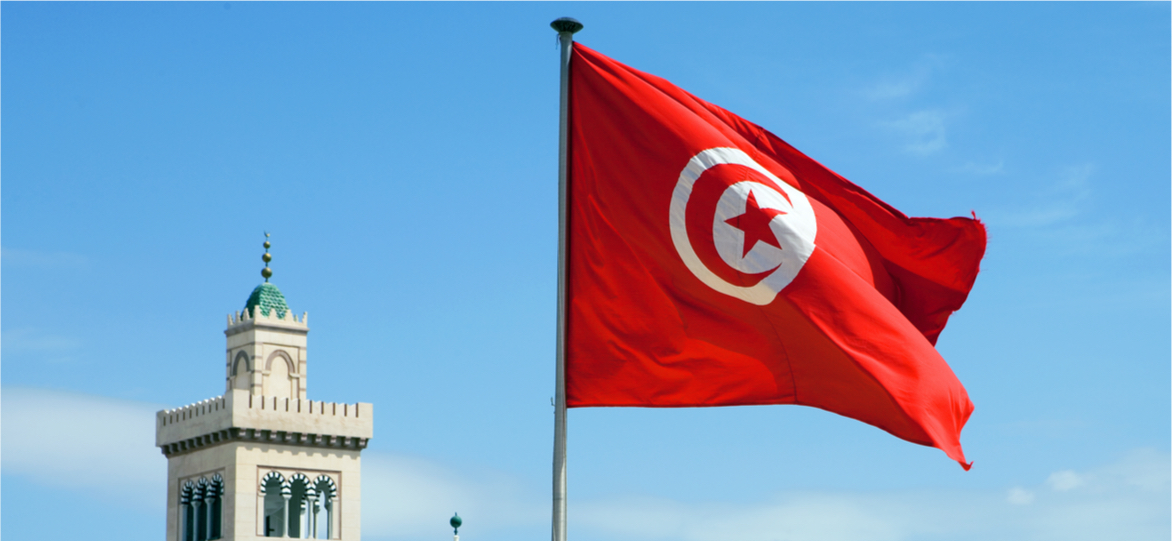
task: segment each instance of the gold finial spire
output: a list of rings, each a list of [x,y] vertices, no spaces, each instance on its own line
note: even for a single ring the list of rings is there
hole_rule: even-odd
[[[262,269],[261,274],[264,277],[266,284],[272,275],[272,271],[269,267],[269,263],[273,257],[268,253],[268,249],[272,246],[268,239],[271,235],[266,231],[264,234],[266,239],[263,245],[265,249],[265,253],[263,254],[262,258],[265,263],[265,267]]]

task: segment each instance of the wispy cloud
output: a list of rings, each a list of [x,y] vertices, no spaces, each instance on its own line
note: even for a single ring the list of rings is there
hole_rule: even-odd
[[[1094,164],[1082,164],[1065,168],[1061,173],[1058,180],[1035,196],[1041,202],[1031,206],[1024,206],[991,212],[990,220],[1002,226],[1017,228],[1037,228],[1054,226],[1070,220],[1078,216],[1092,193],[1090,181],[1095,172]]]
[[[995,163],[985,163],[967,162],[960,166],[953,169],[954,172],[964,174],[979,176],[987,176],[1003,174],[1005,172],[1003,160],[999,160]]]
[[[863,96],[869,99],[877,101],[901,99],[911,96],[921,91],[930,81],[934,72],[943,65],[945,59],[936,55],[927,55],[916,62],[902,73],[886,75],[876,82],[866,87],[862,91]]]
[[[5,329],[0,336],[0,346],[5,354],[24,352],[59,353],[74,350],[80,346],[80,341],[74,338],[60,335],[46,333],[38,329],[31,328]]]
[[[86,268],[89,264],[89,260],[85,256],[67,252],[54,252],[6,248],[0,248],[0,264],[7,266],[16,266],[38,268]]]
[[[945,122],[946,116],[944,112],[939,110],[923,110],[911,113],[900,119],[885,123],[887,127],[902,134],[908,141],[904,146],[905,151],[921,156],[934,153],[947,147],[947,142]]]
[[[893,79],[880,82],[864,90],[863,94],[870,99],[875,100],[886,100],[906,97],[914,93],[921,88],[928,77],[927,71],[923,70],[911,76],[899,79]]]
[[[1096,188],[1103,174],[1093,162],[1063,167],[1052,173],[1050,179],[1026,179],[1015,182],[1011,197],[998,198],[999,206],[980,213],[996,242],[1014,239],[1032,244],[1036,254],[1084,257],[1090,256],[1099,261],[1148,253],[1168,243],[1167,224],[1157,222],[1145,215],[1126,212],[1106,212]],[[1166,281],[1158,288],[1144,287],[1145,294],[1159,294],[1167,289]]]
[[[906,152],[920,156],[934,154],[948,147],[947,121],[951,115],[941,108],[927,105],[922,96],[930,87],[935,74],[944,64],[944,58],[936,55],[926,55],[900,74],[890,74],[863,89],[861,95],[872,103],[876,107],[887,111],[880,114],[888,119],[879,123],[882,128],[895,133],[903,140],[903,148]]]
[[[442,524],[456,509],[464,516],[477,518],[477,530],[481,532],[499,531],[512,528],[537,526],[548,520],[549,504],[542,501],[535,487],[527,486],[514,477],[500,472],[480,471],[461,471],[429,460],[368,451],[363,458],[363,506],[382,511],[363,515],[363,535],[424,540],[433,536],[437,523]]]
[[[583,503],[575,508],[574,517],[609,539],[681,539],[687,541],[722,541],[736,538],[794,541],[824,541],[942,539],[965,540],[991,539],[1030,541],[1049,539],[1072,541],[1109,539],[1168,539],[1170,511],[1169,455],[1151,450],[1137,450],[1116,464],[1082,473],[1069,471],[1057,472],[1043,486],[1015,487],[1006,492],[977,490],[935,490],[870,493],[833,492],[780,494],[774,501],[756,504],[688,503],[656,498],[624,498]]]
[[[36,483],[87,494],[89,498],[105,499],[125,505],[162,511],[166,503],[159,497],[166,480],[166,460],[154,444],[155,413],[161,406],[139,402],[48,390],[5,387],[0,394],[0,424],[3,428],[0,458],[0,470],[6,475],[21,475]]]
[[[1085,484],[1084,479],[1080,475],[1073,471],[1069,470],[1055,472],[1048,477],[1046,484],[1056,491],[1065,491],[1077,488]]]
[[[716,541],[739,538],[785,541],[899,541],[921,539],[1036,541],[1062,539],[1069,541],[1112,539],[1155,540],[1169,537],[1170,483],[1169,455],[1141,448],[1114,464],[1082,472],[1058,470],[1040,483],[1003,490],[989,489],[852,492],[782,492],[767,501],[755,503],[687,502],[661,497],[636,495],[574,500],[571,511],[575,536],[582,539]],[[456,508],[464,515],[477,517],[477,528],[483,538],[496,538],[504,530],[543,532],[548,523],[549,503],[542,491],[506,474],[462,471],[429,460],[373,453],[364,458],[364,504],[383,511],[364,517],[364,534],[373,538],[430,539],[436,526]]]
[[[773,541],[895,541],[922,539],[1034,541],[1057,539],[1072,541],[1111,539],[1148,540],[1168,539],[1172,492],[1169,454],[1142,448],[1109,465],[1083,471],[1059,470],[1036,482],[1005,489],[943,489],[904,491],[787,491],[758,503],[688,502],[662,497],[632,495],[575,500],[571,509],[575,534],[580,539],[714,541],[740,538]],[[3,431],[2,467],[4,475],[22,475],[38,483],[67,491],[87,493],[93,505],[132,505],[162,513],[166,471],[165,460],[153,444],[154,413],[161,406],[78,394],[7,387],[2,392]],[[369,538],[416,540],[431,539],[454,510],[476,519],[477,538],[487,540],[546,534],[548,527],[549,503],[546,484],[538,486],[503,472],[453,467],[434,460],[368,451],[363,456],[363,534]],[[84,445],[53,445],[65,434]]]
[[[1009,490],[1006,498],[1009,503],[1017,505],[1028,505],[1034,502],[1035,498],[1035,494],[1030,490],[1020,487],[1014,487]]]

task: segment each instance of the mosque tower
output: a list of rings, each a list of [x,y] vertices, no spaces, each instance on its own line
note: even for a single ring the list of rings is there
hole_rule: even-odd
[[[361,537],[361,453],[373,434],[373,406],[368,403],[336,403],[307,400],[307,315],[294,316],[279,289],[270,282],[270,243],[266,232],[263,282],[252,291],[242,311],[229,315],[227,324],[226,385],[225,394],[183,407],[156,413],[156,443],[168,460],[166,541],[245,540],[274,537],[359,541]]]

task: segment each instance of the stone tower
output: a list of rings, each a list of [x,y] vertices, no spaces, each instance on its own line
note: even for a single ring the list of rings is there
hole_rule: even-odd
[[[156,443],[168,460],[166,541],[248,540],[266,537],[360,540],[361,503],[360,454],[373,434],[373,405],[366,403],[336,403],[307,400],[307,315],[293,316],[279,288],[269,283],[270,244],[266,238],[264,281],[252,291],[243,310],[228,316],[225,394],[183,407],[157,412]]]

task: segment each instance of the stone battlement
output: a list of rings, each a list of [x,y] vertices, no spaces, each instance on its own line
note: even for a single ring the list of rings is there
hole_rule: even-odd
[[[232,331],[234,327],[250,324],[265,324],[286,327],[307,329],[307,312],[303,312],[300,318],[290,311],[286,311],[281,317],[276,310],[270,310],[268,315],[265,315],[260,307],[256,307],[250,310],[237,311],[227,316],[228,332]]]
[[[241,439],[310,446],[341,447],[362,449],[373,434],[373,405],[368,403],[338,403],[252,395],[246,391],[235,389],[224,395],[178,408],[160,411],[156,414],[156,443],[166,455]]]

